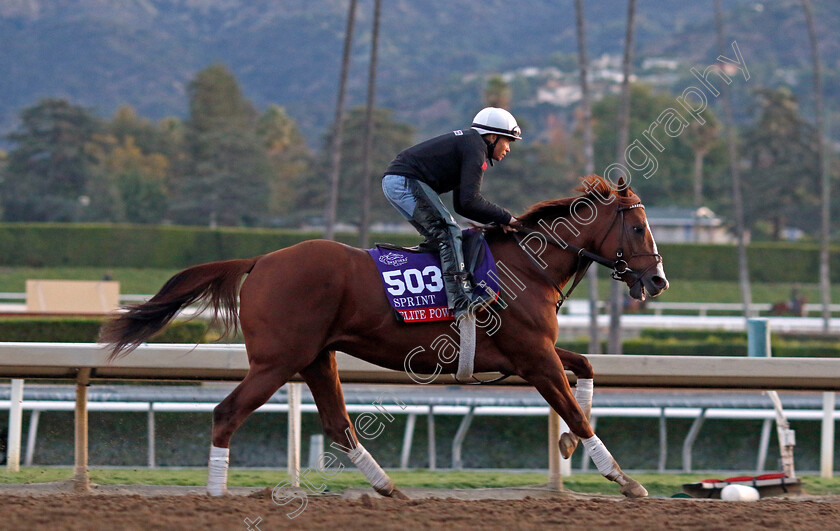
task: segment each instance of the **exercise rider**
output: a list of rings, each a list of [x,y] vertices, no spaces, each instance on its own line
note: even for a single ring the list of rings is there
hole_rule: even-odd
[[[487,106],[476,115],[470,128],[451,132],[425,141],[403,151],[390,163],[383,177],[382,186],[387,199],[426,239],[426,244],[439,251],[449,308],[453,310],[456,319],[462,315],[472,303],[481,304],[488,295],[480,292],[474,294],[465,267],[461,243],[461,229],[438,195],[452,191],[455,213],[483,224],[495,223],[503,226],[506,231],[515,229],[519,222],[508,211],[485,199],[480,192],[481,182],[488,163],[502,160],[510,150],[510,143],[521,138],[521,131],[515,119],[507,110]]]

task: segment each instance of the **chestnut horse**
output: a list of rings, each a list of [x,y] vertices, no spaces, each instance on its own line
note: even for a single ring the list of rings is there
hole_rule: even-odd
[[[343,450],[382,496],[405,497],[359,442],[347,412],[335,361],[337,350],[386,368],[426,375],[456,371],[458,342],[447,335],[454,329],[447,323],[400,324],[386,297],[377,268],[366,251],[331,241],[311,240],[255,258],[204,263],[176,274],[147,302],[126,308],[124,313],[102,325],[101,340],[109,344],[112,359],[123,356],[164,327],[185,306],[202,302],[211,307],[227,333],[241,326],[250,366],[245,379],[214,409],[208,487],[210,495],[225,494],[230,438],[245,419],[298,372],[311,389],[325,433]],[[519,217],[524,227],[517,233],[507,233],[498,227],[485,228],[485,235],[501,273],[500,309],[486,308],[473,312],[477,323],[486,324],[492,311],[495,325],[477,327],[474,372],[497,372],[520,377],[532,384],[568,425],[572,433],[564,433],[559,444],[564,457],[570,455],[580,438],[602,475],[620,484],[622,493],[630,498],[648,495],[644,487],[624,473],[589,424],[593,372],[584,356],[554,347],[558,335],[557,306],[564,296],[560,290],[573,276],[578,281],[592,260],[613,269],[613,278],[626,282],[634,299],[657,295],[669,286],[639,197],[620,180],[617,188],[598,176],[582,178],[579,196],[539,203]],[[563,366],[575,372],[579,382],[573,395]],[[434,351],[449,338],[447,353]],[[582,389],[581,382],[588,382],[588,394]]]

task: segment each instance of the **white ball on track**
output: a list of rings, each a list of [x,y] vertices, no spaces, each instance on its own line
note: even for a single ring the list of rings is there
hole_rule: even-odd
[[[758,501],[760,497],[759,493],[754,487],[736,484],[728,485],[721,490],[721,499],[725,501]]]

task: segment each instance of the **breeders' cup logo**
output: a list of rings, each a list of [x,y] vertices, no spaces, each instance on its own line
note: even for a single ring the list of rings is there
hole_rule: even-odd
[[[396,267],[407,263],[408,258],[402,255],[392,252],[387,253],[389,254],[381,255],[378,260],[383,263],[389,265]]]

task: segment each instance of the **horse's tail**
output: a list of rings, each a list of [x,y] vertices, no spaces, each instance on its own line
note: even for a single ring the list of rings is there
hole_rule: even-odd
[[[182,308],[197,303],[202,303],[202,309],[213,307],[212,323],[221,325],[223,338],[238,330],[237,301],[241,278],[252,270],[259,257],[254,258],[213,262],[192,267],[176,274],[148,301],[142,304],[126,306],[120,315],[105,322],[100,330],[100,341],[110,345],[111,351],[108,357],[109,362],[128,354],[140,344],[164,328]]]

